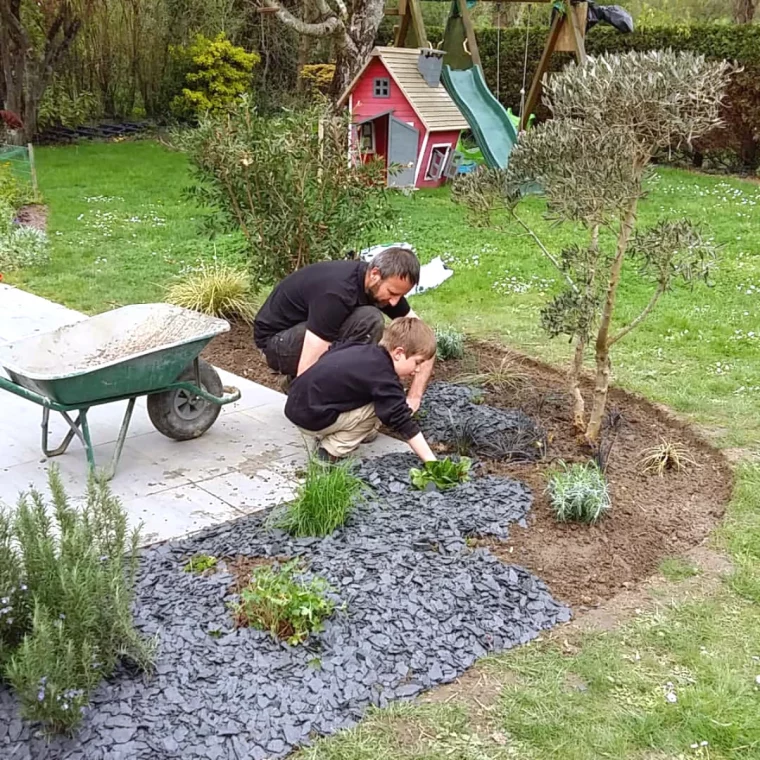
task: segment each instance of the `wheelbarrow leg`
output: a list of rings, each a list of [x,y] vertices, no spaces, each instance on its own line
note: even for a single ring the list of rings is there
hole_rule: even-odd
[[[106,480],[111,480],[115,473],[123,449],[135,404],[136,398],[129,398],[127,408],[122,423],[115,451],[109,464],[101,469],[101,473]]]
[[[43,407],[42,430],[42,450],[46,457],[53,457],[61,455],[66,452],[75,435],[86,445],[79,429],[84,415],[86,419],[86,410],[79,410],[76,420],[72,420],[66,412],[59,412],[69,426],[69,430],[60,445],[54,449],[48,449],[49,435],[49,425],[50,409],[47,407]]]

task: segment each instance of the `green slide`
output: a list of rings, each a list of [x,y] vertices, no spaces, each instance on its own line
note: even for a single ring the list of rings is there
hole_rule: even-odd
[[[453,70],[445,64],[442,73],[442,80],[446,89],[461,111],[470,126],[481,149],[488,166],[492,168],[506,168],[510,153],[517,140],[517,132],[507,112],[490,91],[485,81],[480,67],[475,65],[470,68],[462,70]]]

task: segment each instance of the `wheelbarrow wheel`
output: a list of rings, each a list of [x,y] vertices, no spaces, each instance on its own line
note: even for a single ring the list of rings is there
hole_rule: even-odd
[[[193,395],[192,392],[181,389],[152,394],[147,397],[147,408],[150,420],[158,431],[169,438],[179,441],[194,439],[201,436],[213,425],[220,413],[222,406]],[[215,369],[205,361],[199,359],[199,374],[202,389],[215,396],[223,396],[223,387],[221,379]],[[177,378],[177,382],[196,382],[195,370],[191,363]]]

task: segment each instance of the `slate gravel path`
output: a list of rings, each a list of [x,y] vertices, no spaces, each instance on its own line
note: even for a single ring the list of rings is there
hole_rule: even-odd
[[[156,545],[144,552],[137,594],[137,624],[146,635],[159,634],[161,646],[156,675],[147,681],[122,671],[100,688],[76,738],[45,741],[18,718],[11,694],[0,687],[0,757],[7,760],[162,760],[171,758],[215,760],[259,760],[282,757],[311,738],[355,724],[370,705],[385,706],[392,700],[410,699],[434,685],[452,681],[487,652],[504,650],[533,639],[543,630],[570,618],[570,610],[553,600],[542,582],[521,568],[504,565],[484,549],[470,550],[465,543],[469,535],[507,536],[508,524],[523,521],[532,501],[526,486],[508,479],[480,478],[446,493],[419,493],[410,488],[407,469],[416,463],[412,455],[394,454],[363,463],[359,472],[375,489],[345,528],[324,539],[297,539],[264,528],[261,514],[211,528],[188,539]],[[328,621],[324,632],[295,648],[273,641],[267,634],[251,629],[233,630],[228,610],[231,577],[223,572],[203,577],[181,572],[188,557],[197,553],[225,556],[304,556],[310,571],[326,578],[347,608]]]

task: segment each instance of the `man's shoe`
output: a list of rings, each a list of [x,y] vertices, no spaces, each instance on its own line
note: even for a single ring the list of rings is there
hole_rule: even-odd
[[[287,395],[290,387],[295,377],[289,375],[285,375],[280,378],[279,384],[281,392]]]
[[[340,458],[335,456],[331,454],[325,449],[320,445],[316,450],[315,454],[315,458],[319,461],[326,464],[334,464],[340,461]]]

